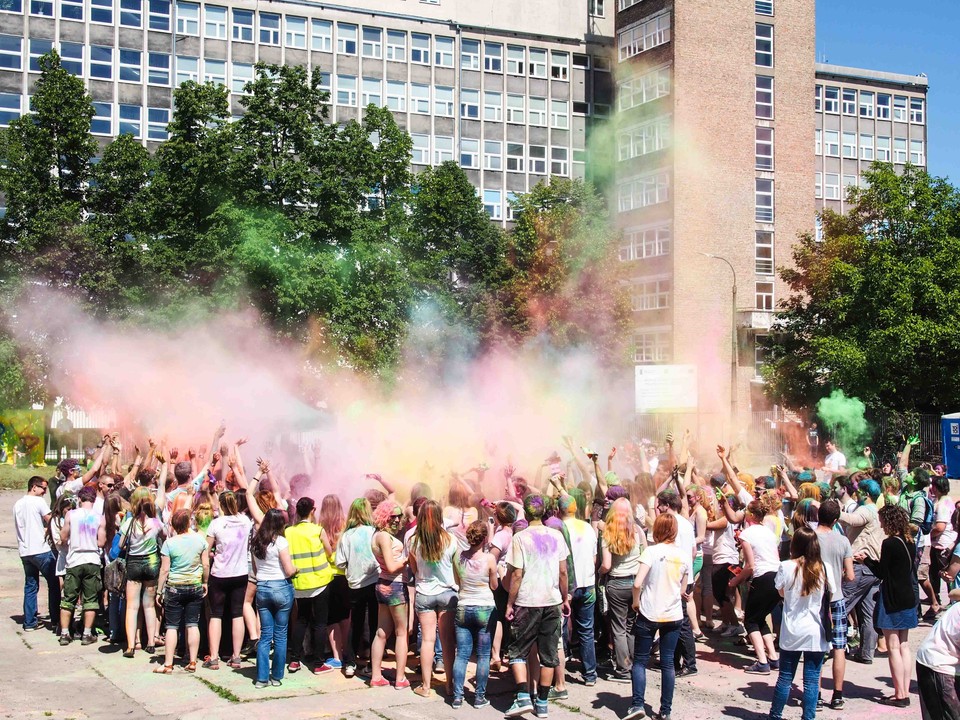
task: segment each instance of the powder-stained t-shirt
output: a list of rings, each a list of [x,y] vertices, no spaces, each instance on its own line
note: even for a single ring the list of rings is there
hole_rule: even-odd
[[[237,577],[248,574],[249,544],[253,520],[242,514],[216,517],[212,520],[206,532],[208,538],[214,538],[214,552],[211,571],[211,575],[220,578]]]
[[[559,531],[540,525],[533,525],[514,535],[506,563],[511,567],[523,570],[515,605],[522,607],[549,607],[561,604],[563,600],[559,590],[560,563],[565,562],[569,554],[565,540]]]
[[[168,579],[168,586],[182,586],[199,585],[202,581],[202,555],[207,546],[205,537],[193,531],[168,538],[161,549],[161,554],[170,557],[170,567]]]
[[[374,526],[365,525],[352,528],[343,532],[338,541],[336,552],[337,566],[344,569],[348,584],[351,589],[357,589],[371,585],[377,581],[380,570],[379,565],[372,552],[372,538],[375,531]]]
[[[566,527],[570,540],[570,548],[573,560],[575,582],[570,582],[570,589],[591,588],[595,586],[597,542],[597,534],[591,524],[575,518],[565,518],[563,522]]]
[[[648,547],[641,555],[639,562],[649,568],[641,590],[639,605],[639,613],[652,622],[670,622],[682,620],[684,604],[680,595],[684,586],[689,581],[690,565],[689,552],[671,543],[662,543]]]

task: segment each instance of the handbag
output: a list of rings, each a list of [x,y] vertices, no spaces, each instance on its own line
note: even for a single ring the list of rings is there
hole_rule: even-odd
[[[829,643],[833,634],[833,625],[831,609],[830,591],[826,573],[824,571],[823,580],[823,593],[820,606],[820,619],[823,627],[825,640]]]
[[[133,528],[133,519],[126,534],[122,535],[117,558],[108,563],[104,569],[104,583],[108,591],[117,594],[121,594],[125,593],[126,579],[126,545]]]

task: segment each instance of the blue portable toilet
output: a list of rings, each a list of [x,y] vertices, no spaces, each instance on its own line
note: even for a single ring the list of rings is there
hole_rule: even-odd
[[[944,463],[946,467],[947,476],[951,478],[960,478],[960,413],[953,413],[941,416],[941,431]]]

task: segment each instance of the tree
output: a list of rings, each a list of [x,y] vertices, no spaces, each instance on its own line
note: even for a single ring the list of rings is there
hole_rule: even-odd
[[[922,411],[955,408],[960,401],[960,389],[953,380],[960,368],[960,193],[945,180],[932,177],[921,169],[909,166],[899,175],[888,164],[876,163],[865,175],[868,187],[851,190],[852,211],[846,216],[824,211],[822,242],[803,236],[793,249],[793,265],[778,272],[792,293],[782,304],[769,343],[773,355],[765,370],[769,397],[795,408],[810,407],[833,390],[840,389],[876,409]]]

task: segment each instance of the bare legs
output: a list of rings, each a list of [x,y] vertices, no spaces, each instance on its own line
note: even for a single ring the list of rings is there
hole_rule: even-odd
[[[407,604],[390,606],[378,605],[378,627],[371,648],[371,661],[372,669],[371,682],[375,683],[383,679],[382,672],[382,663],[385,652],[387,638],[389,634],[394,634],[395,638],[396,674],[396,681],[399,682],[405,678],[406,664],[408,648],[407,631]]]
[[[146,639],[142,646],[153,646],[157,624],[157,617],[155,601],[156,595],[156,581],[144,582],[128,581],[126,585],[126,608],[125,623],[127,642],[127,650],[132,651],[136,644],[136,637],[142,598],[142,607],[145,625]]]
[[[908,630],[882,630],[887,643],[889,664],[893,682],[895,699],[903,699],[909,697],[909,686],[913,668],[912,654],[908,644]]]

